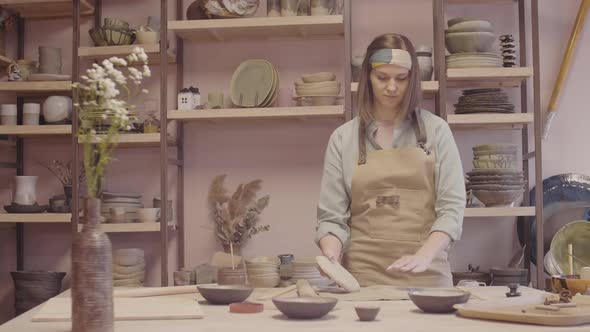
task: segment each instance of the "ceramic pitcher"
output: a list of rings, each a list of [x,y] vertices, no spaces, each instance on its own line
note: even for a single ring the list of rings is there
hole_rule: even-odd
[[[15,176],[15,185],[13,199],[13,203],[24,205],[32,205],[36,204],[36,187],[38,176]]]

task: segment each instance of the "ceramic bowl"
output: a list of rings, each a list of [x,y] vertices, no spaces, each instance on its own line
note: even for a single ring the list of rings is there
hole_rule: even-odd
[[[114,280],[122,280],[135,279],[144,278],[145,276],[145,272],[141,271],[139,272],[138,272],[130,274],[121,274],[113,272],[112,274]]]
[[[522,195],[524,191],[522,188],[518,190],[492,191],[484,190],[473,190],[473,195],[487,207],[502,206],[509,206],[516,202]]]
[[[449,19],[447,22],[447,24],[449,28],[456,24],[463,22],[470,21],[475,21],[472,19],[461,17],[456,17],[458,18]]]
[[[473,160],[473,165],[475,166],[473,167],[486,169],[499,168],[513,169],[517,167],[517,165],[516,160]]]
[[[329,313],[334,308],[338,301],[337,299],[325,297],[306,297],[288,298],[274,297],[272,300],[277,309],[289,318],[296,319],[317,319],[322,317]]]
[[[449,313],[454,311],[453,305],[467,302],[470,296],[470,292],[455,290],[413,290],[408,293],[411,300],[418,308],[427,313]]]
[[[551,276],[551,284],[554,290],[558,292],[564,289],[569,289],[572,293],[572,295],[579,294],[584,294],[588,288],[590,290],[590,280],[586,279],[580,279],[569,276],[561,275]]]
[[[133,266],[122,266],[114,264],[112,266],[112,270],[113,274],[116,273],[124,275],[127,275],[144,271],[145,267],[145,264],[141,264]]]
[[[225,305],[233,303],[242,302],[248,298],[252,292],[253,288],[241,285],[197,285],[197,288],[202,296],[211,304],[218,304]]]
[[[488,32],[493,32],[493,28],[490,22],[482,20],[471,20],[469,21],[465,21],[454,24],[450,28],[449,26],[448,32],[479,32],[483,31]]]
[[[302,75],[302,79],[304,83],[315,83],[327,81],[334,81],[337,75],[333,72],[321,72],[317,73],[304,75]]]
[[[360,321],[371,321],[375,320],[380,310],[380,307],[376,306],[355,306],[355,310]]]
[[[104,18],[104,27],[122,29],[129,29],[129,23],[120,19],[114,18]]]
[[[341,83],[337,81],[322,81],[324,82],[309,83],[295,82],[295,87],[298,89],[311,89],[330,88],[338,88],[338,90],[341,86]]]
[[[335,105],[339,97],[334,95],[324,96],[319,95],[315,96],[299,96],[294,98],[297,102],[298,106],[326,106]]]
[[[454,33],[450,32],[445,34],[446,47],[450,53],[477,52],[489,52],[491,49],[496,37],[495,34],[488,32],[458,32]]]
[[[149,45],[158,44],[160,39],[159,32],[153,31],[137,31],[136,34],[136,44],[140,44]]]
[[[264,288],[273,288],[277,286],[279,284],[280,280],[280,276],[278,274],[275,276],[269,277],[263,276],[265,277],[257,277],[253,276],[248,278],[248,284],[253,287]]]
[[[483,144],[481,145],[477,145],[472,147],[473,152],[474,151],[479,151],[498,150],[515,150],[517,149],[516,145],[512,144]]]
[[[510,185],[490,184],[468,184],[467,189],[478,190],[500,191],[509,190],[521,190],[523,187],[523,185]]]

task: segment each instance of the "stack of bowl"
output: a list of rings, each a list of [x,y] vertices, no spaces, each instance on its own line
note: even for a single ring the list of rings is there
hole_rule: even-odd
[[[496,38],[492,26],[489,21],[470,19],[459,17],[448,21],[448,28],[445,32],[445,40],[447,49],[451,54],[446,56],[447,68],[453,68],[486,67],[502,67],[502,57],[493,51],[493,44]]]
[[[248,283],[251,287],[270,288],[276,287],[280,281],[279,269],[280,259],[275,256],[269,256],[267,257],[257,257],[246,261],[246,267],[248,279]]]
[[[143,250],[135,248],[130,248],[128,249],[122,249],[114,250],[112,259],[113,285],[115,287],[142,287],[145,279],[145,259]]]
[[[296,259],[293,263],[293,269],[292,280],[296,281],[302,279],[308,281],[310,285],[315,286],[328,286],[333,284],[333,281],[330,279],[321,275],[320,271],[317,266],[315,259]]]
[[[246,285],[246,273],[243,265],[239,265],[234,268],[229,267],[223,268],[218,269],[217,274],[217,283],[220,285]]]
[[[462,96],[459,97],[458,102],[454,104],[455,108],[454,114],[488,113],[515,113],[515,106],[509,100],[508,95],[499,88],[480,88],[478,89],[467,89],[462,91]]]
[[[336,76],[334,72],[321,72],[317,73],[302,75],[301,82],[297,81],[295,83],[295,90],[296,96],[293,98],[297,100],[298,106],[317,106],[334,105],[339,97],[338,96],[341,90],[341,83],[336,81],[335,82]]]
[[[496,206],[512,206],[523,193],[525,183],[522,170],[517,169],[517,149],[515,145],[511,144],[486,144],[473,147],[474,158],[473,163],[475,168],[471,172],[467,172],[468,178],[467,190],[473,193],[473,195],[487,207]]]

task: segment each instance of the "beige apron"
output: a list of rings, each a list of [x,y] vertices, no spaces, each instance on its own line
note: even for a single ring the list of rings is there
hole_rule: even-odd
[[[350,246],[344,255],[343,264],[357,279],[362,286],[385,285],[434,287],[452,287],[452,280],[447,249],[440,253],[425,272],[419,273],[387,272],[386,268],[404,255],[414,255],[429,236],[430,230],[436,218],[435,207],[435,187],[434,182],[435,156],[425,148],[426,134],[417,109],[412,115],[412,123],[418,142],[417,147],[378,150],[367,153],[365,143],[366,127],[361,120],[359,131],[359,160],[352,177],[351,230]]]

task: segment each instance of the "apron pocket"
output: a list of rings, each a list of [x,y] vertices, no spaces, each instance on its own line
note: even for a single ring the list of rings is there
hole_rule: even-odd
[[[425,223],[423,215],[424,205],[424,195],[423,191],[419,190],[392,188],[370,190],[368,200],[369,207],[365,212],[365,216],[369,223],[369,233],[371,237],[377,239],[419,242],[424,238],[424,234]]]

